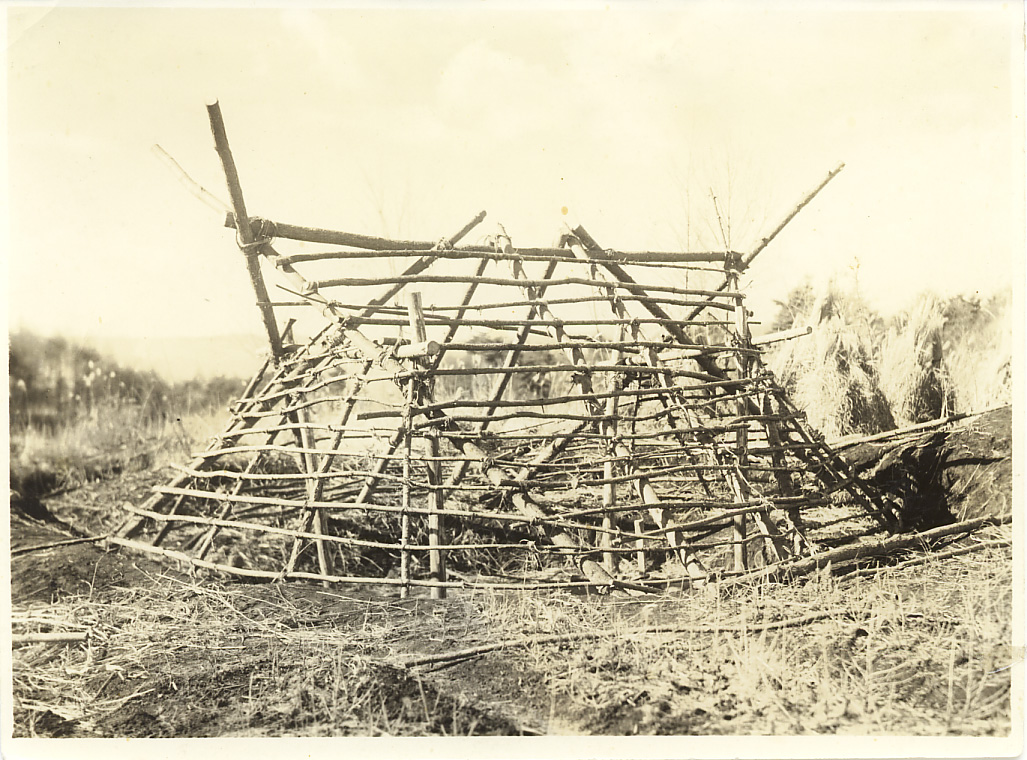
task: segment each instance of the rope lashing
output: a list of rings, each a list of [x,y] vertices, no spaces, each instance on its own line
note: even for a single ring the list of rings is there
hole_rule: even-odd
[[[725,252],[724,266],[724,270],[728,272],[734,271],[739,272],[743,271],[745,268],[743,257],[741,253],[731,251]]]
[[[274,242],[276,229],[273,221],[255,217],[250,218],[251,229],[255,239],[249,243],[242,242],[239,229],[237,225],[235,232],[236,244],[245,255],[250,256],[258,255],[263,247]]]

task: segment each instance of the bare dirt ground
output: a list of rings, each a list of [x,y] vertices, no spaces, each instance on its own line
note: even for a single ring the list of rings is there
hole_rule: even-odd
[[[622,599],[607,596],[466,590],[440,602],[370,587],[250,584],[190,575],[179,568],[96,541],[37,547],[105,533],[121,518],[117,504],[142,501],[156,474],[127,474],[11,511],[13,633],[87,633],[85,642],[16,644],[13,653],[15,736],[134,737],[608,734],[862,734],[1006,736],[1010,729],[1012,531],[1008,523],[876,563],[829,569],[792,581]],[[1010,498],[1010,431],[1007,417],[979,418],[934,443],[934,455],[892,449],[892,465],[868,453],[860,466],[912,499],[938,485],[951,515],[1001,514]]]

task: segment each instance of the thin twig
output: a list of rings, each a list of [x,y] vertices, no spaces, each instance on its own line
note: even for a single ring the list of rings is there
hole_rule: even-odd
[[[897,564],[873,568],[861,568],[839,575],[840,579],[845,580],[863,577],[874,577],[882,574],[905,569],[909,567],[963,555],[986,549],[1009,547],[1012,546],[1012,541],[1007,539],[998,539],[978,543],[942,552],[925,554]]]
[[[835,609],[816,612],[793,618],[763,623],[739,623],[720,625],[704,625],[654,626],[638,629],[633,629],[617,634],[622,637],[640,635],[671,633],[759,632],[803,625],[832,617],[839,617],[852,613],[845,609]],[[407,668],[470,658],[498,650],[544,644],[569,642],[600,638],[611,632],[603,630],[534,636],[500,642],[405,660],[401,664]]]
[[[71,539],[39,545],[10,550],[11,557],[17,556],[58,547],[84,543],[96,542],[105,540],[111,536],[111,532],[106,534],[82,538]]]
[[[12,634],[12,645],[20,645],[38,643],[75,643],[88,641],[89,632],[47,632],[40,633]]]

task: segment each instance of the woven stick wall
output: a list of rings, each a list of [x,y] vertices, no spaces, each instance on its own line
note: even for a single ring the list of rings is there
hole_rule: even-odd
[[[581,227],[566,229],[555,248],[517,248],[503,228],[477,245],[459,245],[485,213],[438,243],[389,240],[248,218],[217,104],[208,111],[234,206],[225,224],[235,227],[267,330],[272,355],[233,405],[225,431],[141,506],[125,505],[131,515],[116,541],[203,567],[261,580],[291,579],[425,586],[441,597],[447,588],[474,585],[526,588],[580,585],[646,591],[671,583],[696,584],[716,575],[742,574],[757,565],[794,563],[814,549],[817,532],[893,522],[888,506],[856,480],[777,387],[752,338],[738,276],[755,254],[720,253],[617,252],[604,249]],[[294,346],[278,327],[274,308],[316,308],[327,324],[309,342]],[[386,256],[404,268],[392,277],[309,277],[298,271],[319,262],[351,274]],[[274,244],[286,239],[326,244],[323,251],[282,255]],[[260,263],[270,265],[288,301],[270,301]],[[722,273],[720,289],[687,286],[712,271]],[[771,237],[831,179],[835,171],[792,212]]]

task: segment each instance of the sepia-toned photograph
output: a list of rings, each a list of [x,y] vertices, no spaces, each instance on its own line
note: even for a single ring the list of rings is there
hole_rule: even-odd
[[[4,5],[6,116],[4,252],[9,370],[9,513],[0,530],[10,572],[2,594],[0,751],[9,758],[188,757],[207,751],[234,757],[1007,757],[1023,750],[1023,394],[1025,214],[1024,4],[995,2],[326,3],[315,6]]]

